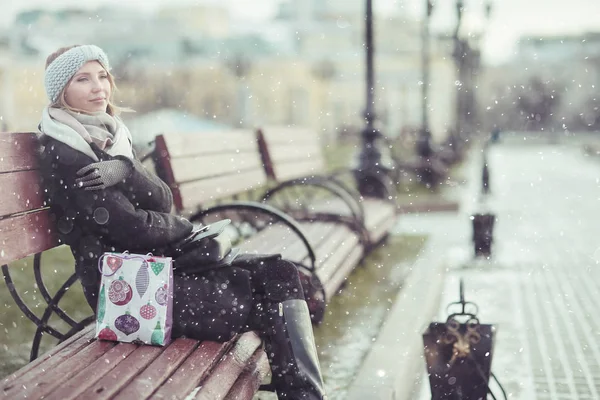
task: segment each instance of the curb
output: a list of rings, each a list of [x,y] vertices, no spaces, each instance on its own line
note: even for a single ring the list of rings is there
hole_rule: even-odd
[[[412,394],[415,383],[422,374],[425,368],[423,353],[422,334],[425,328],[437,313],[446,270],[446,259],[444,254],[448,249],[449,241],[441,235],[432,235],[428,240],[424,249],[412,267],[412,270],[399,293],[374,345],[365,359],[353,383],[349,388],[347,400],[380,399],[409,400]]]
[[[421,213],[458,211],[460,206],[458,201],[446,201],[442,202],[426,202],[420,203],[402,204],[398,206],[397,212],[400,214],[404,214]]]

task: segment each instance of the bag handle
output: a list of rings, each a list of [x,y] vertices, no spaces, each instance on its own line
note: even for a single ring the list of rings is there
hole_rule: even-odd
[[[100,273],[104,276],[109,277],[114,275],[120,268],[120,267],[111,272],[113,273],[104,274],[102,260],[103,262],[104,257],[109,256],[117,258],[121,258],[123,260],[140,259],[145,262],[147,258],[152,258],[153,254],[148,252],[145,256],[134,254],[135,255],[130,255],[129,251],[125,251],[120,255],[112,253],[105,253],[99,257],[98,262],[98,268]]]

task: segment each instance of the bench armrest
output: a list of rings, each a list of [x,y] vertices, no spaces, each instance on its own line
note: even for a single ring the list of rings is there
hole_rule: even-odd
[[[366,239],[365,222],[365,215],[363,206],[359,199],[360,194],[356,193],[340,180],[333,176],[317,175],[311,177],[291,179],[283,182],[271,189],[267,190],[263,196],[263,203],[267,203],[281,209],[296,219],[327,220],[343,223],[347,225],[361,236]],[[331,210],[323,209],[319,210],[316,201],[325,199],[324,195],[335,200],[335,206],[330,206]],[[307,188],[311,188],[315,191],[322,193],[312,197]],[[289,203],[291,198],[294,204]]]
[[[311,265],[306,267],[311,271],[315,270],[316,257],[314,251],[305,234],[297,222],[287,214],[275,208],[268,205],[255,202],[243,201],[233,201],[201,210],[192,215],[189,220],[193,223],[204,223],[205,219],[212,215],[223,218],[228,218],[232,219],[232,225],[236,227],[240,232],[241,228],[236,226],[241,222],[247,223],[258,231],[265,227],[258,226],[258,216],[262,216],[279,222],[290,228],[306,248]],[[254,218],[249,219],[244,217],[244,213],[250,213]]]

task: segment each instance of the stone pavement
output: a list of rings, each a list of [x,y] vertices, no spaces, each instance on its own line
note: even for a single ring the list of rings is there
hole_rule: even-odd
[[[600,399],[600,237],[600,159],[585,156],[579,147],[541,143],[528,144],[521,142],[494,145],[490,150],[489,157],[491,195],[484,201],[478,196],[481,162],[472,163],[470,182],[472,187],[467,191],[458,218],[435,216],[404,220],[405,229],[436,230],[453,229],[453,245],[442,255],[448,258],[438,317],[442,321],[446,319],[445,306],[458,299],[460,277],[465,281],[465,299],[479,305],[479,317],[482,323],[493,323],[498,326],[492,368],[511,399],[529,400]],[[473,260],[469,216],[473,211],[487,209],[497,215],[492,259],[488,260]],[[422,365],[423,377],[412,398],[421,400],[430,399],[424,361]],[[491,387],[498,399],[503,398],[500,391],[492,382]]]

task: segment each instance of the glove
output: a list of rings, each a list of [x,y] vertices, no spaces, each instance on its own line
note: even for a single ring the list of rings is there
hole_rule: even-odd
[[[77,171],[77,176],[81,176],[76,181],[77,186],[86,190],[101,190],[122,182],[131,175],[133,168],[132,164],[119,159],[96,162],[86,166]]]

